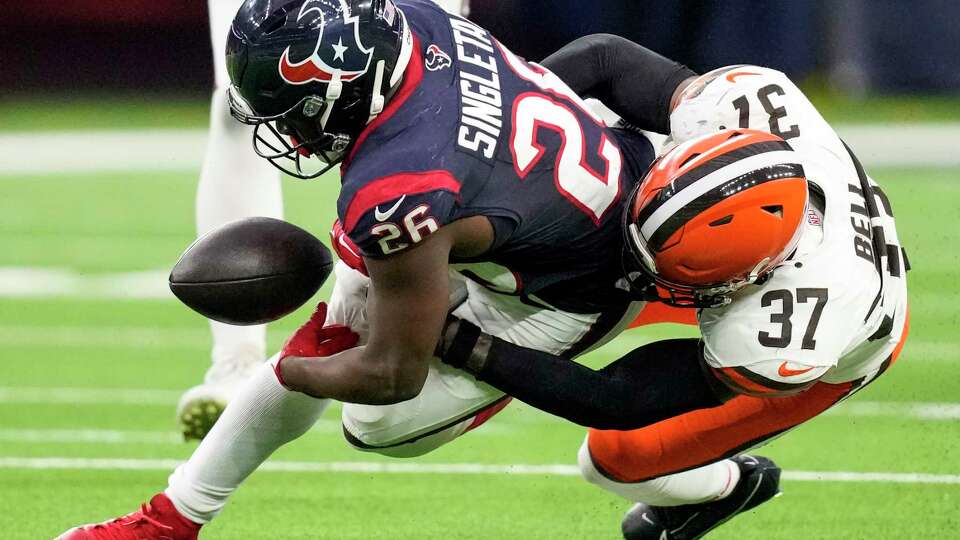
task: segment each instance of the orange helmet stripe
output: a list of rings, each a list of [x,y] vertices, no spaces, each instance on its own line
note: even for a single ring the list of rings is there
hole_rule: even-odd
[[[724,183],[710,190],[691,201],[674,213],[658,226],[648,240],[649,247],[654,251],[659,250],[670,237],[692,219],[706,210],[736,194],[743,189],[779,180],[789,179],[804,178],[804,170],[800,164],[786,163],[754,170]]]
[[[730,151],[718,154],[703,162],[695,167],[684,172],[661,190],[656,195],[647,205],[636,214],[635,221],[641,223],[647,220],[650,216],[670,199],[708,175],[746,158],[770,152],[793,150],[786,141],[765,141],[733,147]],[[681,169],[692,164],[692,161],[683,165]]]

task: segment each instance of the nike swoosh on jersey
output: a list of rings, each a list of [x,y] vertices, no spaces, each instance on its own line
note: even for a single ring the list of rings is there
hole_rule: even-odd
[[[747,75],[761,75],[758,73],[743,71],[736,71],[726,75],[726,79],[730,82],[733,83],[737,77]]]
[[[380,210],[379,206],[375,206],[375,219],[379,222],[385,221],[391,217],[396,211],[404,200],[407,195],[403,195],[401,198],[396,201],[396,203],[385,212]]]
[[[778,374],[784,377],[788,377],[800,375],[808,372],[814,369],[814,367],[810,367],[803,369],[796,370],[788,368],[787,362],[782,362],[778,369]]]

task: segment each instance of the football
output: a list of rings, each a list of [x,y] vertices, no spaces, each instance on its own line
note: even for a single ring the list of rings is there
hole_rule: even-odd
[[[333,262],[331,252],[312,234],[288,222],[266,217],[253,217],[228,223],[203,235],[187,248],[173,268],[169,277],[170,289],[179,300],[197,312],[213,320],[234,325],[253,325],[274,321],[294,311],[314,295],[330,274]]]

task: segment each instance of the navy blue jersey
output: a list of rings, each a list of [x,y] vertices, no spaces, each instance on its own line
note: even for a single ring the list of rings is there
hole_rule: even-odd
[[[403,12],[414,35],[414,52],[403,81],[385,110],[361,135],[344,164],[338,211],[345,230],[366,257],[384,257],[412,247],[442,226],[465,217],[481,215],[490,218],[495,230],[494,247],[477,260],[450,262],[463,273],[493,289],[573,312],[594,313],[625,304],[626,298],[614,285],[622,275],[621,258],[622,241],[621,222],[623,203],[654,157],[651,144],[639,134],[608,129],[554,74],[515,56],[483,29],[424,0],[400,0],[396,3]]]

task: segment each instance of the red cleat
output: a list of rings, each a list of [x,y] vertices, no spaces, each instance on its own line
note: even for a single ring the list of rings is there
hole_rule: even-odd
[[[161,493],[154,496],[149,503],[143,504],[139,510],[116,519],[97,524],[86,525],[71,529],[60,536],[55,540],[196,540],[201,526],[189,520],[178,512],[168,497]]]

